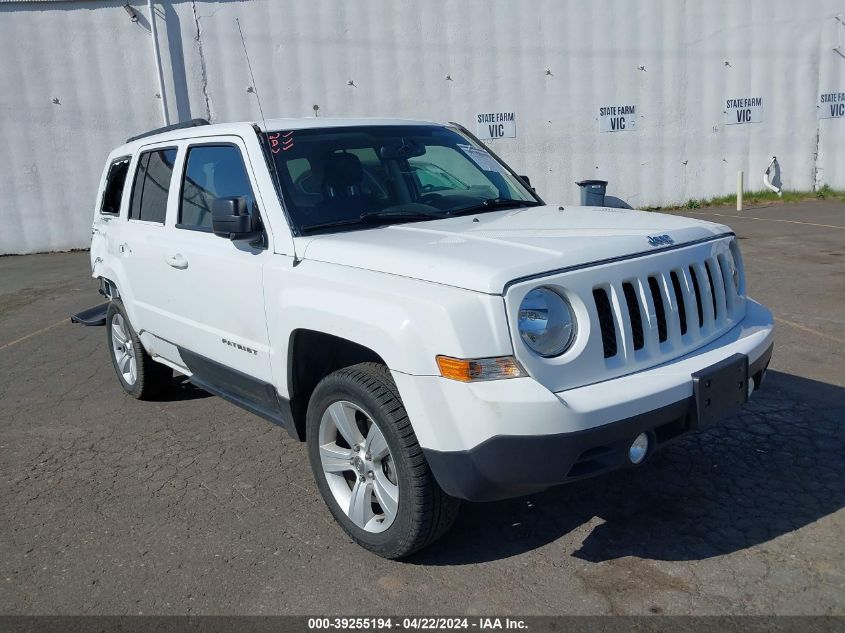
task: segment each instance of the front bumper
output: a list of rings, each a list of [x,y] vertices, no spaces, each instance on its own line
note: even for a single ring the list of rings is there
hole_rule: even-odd
[[[489,501],[532,493],[566,482],[599,474],[629,464],[628,448],[638,433],[648,432],[653,450],[696,427],[692,374],[735,354],[748,356],[749,377],[758,389],[771,357],[773,341],[773,316],[761,305],[749,300],[745,320],[722,337],[686,356],[657,367],[593,385],[552,393],[530,378],[464,384],[433,377],[394,376],[429,465],[440,486],[452,496],[475,501]]]
[[[490,501],[529,494],[559,484],[596,475],[629,465],[628,448],[640,433],[648,433],[650,440],[650,453],[676,438],[696,428],[694,397],[690,397],[672,404],[625,419],[582,431],[541,436],[497,436],[472,449],[464,452],[423,450],[440,486],[450,495],[473,501]],[[772,346],[749,367],[749,379],[754,379],[755,391],[759,386],[772,353]]]

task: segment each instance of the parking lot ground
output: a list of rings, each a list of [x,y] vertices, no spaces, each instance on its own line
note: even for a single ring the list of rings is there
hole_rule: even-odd
[[[466,505],[453,531],[434,547],[402,563],[379,559],[354,545],[333,522],[314,486],[304,450],[281,429],[188,385],[179,385],[165,402],[138,402],[122,394],[107,356],[104,329],[69,324],[67,315],[100,302],[85,253],[0,258],[0,612],[8,614],[610,614],[845,614],[845,206],[812,202],[745,210],[691,210],[684,213],[733,226],[742,243],[751,295],[772,308],[778,320],[775,354],[766,384],[743,411],[713,428],[678,441],[641,467],[504,502]]]

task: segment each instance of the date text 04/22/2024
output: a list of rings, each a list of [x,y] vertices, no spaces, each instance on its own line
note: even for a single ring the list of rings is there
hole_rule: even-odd
[[[527,628],[525,621],[519,618],[481,617],[472,618],[458,617],[407,617],[399,619],[387,617],[364,617],[344,618],[308,618],[308,630],[370,630],[374,631],[391,630],[502,630],[521,630]]]

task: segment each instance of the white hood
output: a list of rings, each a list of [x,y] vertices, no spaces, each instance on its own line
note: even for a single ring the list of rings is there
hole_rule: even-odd
[[[297,238],[296,249],[301,258],[382,272],[492,294],[501,294],[508,281],[545,272],[621,256],[659,250],[649,243],[648,236],[667,235],[678,245],[730,232],[726,226],[679,216],[631,210],[590,207],[566,207],[548,206],[526,208]]]

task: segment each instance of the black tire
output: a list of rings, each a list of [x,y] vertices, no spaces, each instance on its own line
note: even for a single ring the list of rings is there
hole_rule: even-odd
[[[110,357],[118,379],[125,392],[136,399],[145,400],[151,400],[159,398],[169,390],[172,380],[173,372],[171,368],[155,361],[145,350],[129,320],[122,302],[118,299],[113,299],[108,307],[106,325],[108,349]],[[113,322],[117,314],[121,317],[131,343],[136,365],[136,375],[134,383],[127,381],[119,367],[113,345]]]
[[[310,400],[306,420],[306,431],[309,459],[316,482],[326,504],[337,521],[350,537],[361,546],[385,558],[396,559],[407,556],[431,544],[448,531],[457,517],[461,502],[445,494],[436,482],[419,445],[397,389],[387,368],[377,363],[363,363],[336,371],[325,378],[318,384]],[[399,502],[395,520],[386,530],[376,533],[366,531],[354,524],[337,502],[329,486],[321,462],[319,448],[319,427],[324,413],[330,405],[341,400],[348,401],[362,408],[382,432],[389,448],[399,486]]]

